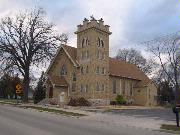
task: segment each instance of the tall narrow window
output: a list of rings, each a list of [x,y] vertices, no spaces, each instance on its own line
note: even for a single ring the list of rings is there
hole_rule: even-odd
[[[73,72],[73,81],[76,81],[76,74],[77,73]]]
[[[89,39],[87,37],[86,42],[86,46],[90,45],[89,44]]]
[[[96,86],[96,90],[99,91],[100,89],[99,83],[97,82]]]
[[[100,70],[99,65],[96,69],[96,73],[99,74]]]
[[[60,74],[62,76],[67,75],[67,70],[65,65],[63,65],[61,69]]]
[[[88,85],[86,83],[85,87],[84,92],[88,92]]]
[[[133,83],[131,81],[130,86],[130,94],[132,97],[133,93]]]
[[[105,74],[105,68],[103,67],[101,71],[101,74]]]
[[[103,92],[105,89],[105,87],[103,83],[101,89]]]
[[[122,92],[124,96],[125,94],[125,80],[122,80]]]
[[[86,73],[89,73],[89,67],[87,65],[86,69]]]
[[[83,84],[81,84],[80,91],[83,92],[84,86],[83,88]]]
[[[98,36],[98,47],[102,46],[101,45],[101,40]]]
[[[81,67],[81,74],[84,74],[84,69],[85,68]]]
[[[84,47],[85,41],[84,37],[82,40],[81,46]]]
[[[116,94],[116,80],[113,80],[113,94]]]
[[[86,54],[86,59],[90,58],[89,57],[89,51],[87,51]]]
[[[98,47],[102,47],[103,49],[104,45],[104,41],[99,37],[98,38],[98,44],[97,42]]]
[[[105,41],[101,40],[101,47],[104,47],[104,42]]]

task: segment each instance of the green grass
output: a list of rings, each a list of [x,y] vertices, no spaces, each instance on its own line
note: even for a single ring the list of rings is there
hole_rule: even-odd
[[[7,104],[12,105],[16,105],[20,102],[17,102],[17,100],[12,100],[4,99],[0,99],[0,104]]]
[[[7,102],[16,103],[17,101],[17,99],[0,99],[0,102]],[[19,99],[18,101],[20,101]]]
[[[169,125],[163,124],[161,127],[161,129],[173,132],[174,133],[180,134],[180,127],[178,127],[175,125]]]
[[[85,116],[87,115],[72,112],[68,112],[60,110],[48,108],[39,107],[35,106],[19,106],[25,108],[25,109],[29,109],[27,108],[38,110],[40,112],[52,112],[56,114],[60,114],[68,116],[72,116],[79,117]]]

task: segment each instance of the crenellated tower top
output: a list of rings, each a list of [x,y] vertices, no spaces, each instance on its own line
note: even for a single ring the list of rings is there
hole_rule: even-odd
[[[104,25],[104,22],[102,18],[101,18],[98,20],[97,20],[92,16],[94,15],[90,16],[90,20],[89,21],[86,17],[85,19],[84,17],[83,24],[78,25],[77,28],[78,28],[76,32],[75,33],[75,34],[79,34],[78,33],[86,30],[92,28],[94,28],[104,32],[110,35],[111,34],[113,34],[109,31],[109,27],[111,26],[107,25]]]

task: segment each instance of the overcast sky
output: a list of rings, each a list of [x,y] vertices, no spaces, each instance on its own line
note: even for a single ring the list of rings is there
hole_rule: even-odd
[[[47,12],[47,16],[50,21],[56,24],[59,31],[61,33],[63,32],[69,34],[69,44],[72,46],[76,46],[76,36],[74,33],[76,30],[78,24],[82,23],[84,17],[89,18],[92,14],[96,19],[103,18],[106,24],[110,25],[110,31],[113,33],[110,37],[110,55],[113,56],[116,54],[118,48],[127,48],[134,47],[140,49],[144,47],[138,43],[146,41],[151,40],[157,37],[174,33],[180,30],[180,1],[176,0],[0,0],[0,18],[7,16],[13,13],[36,7],[42,7]]]

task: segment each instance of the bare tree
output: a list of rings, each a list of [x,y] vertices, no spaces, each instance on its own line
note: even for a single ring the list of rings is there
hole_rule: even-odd
[[[179,105],[180,103],[180,87],[178,83],[178,76],[180,75],[178,69],[178,59],[177,54],[178,48],[180,44],[179,40],[180,38],[176,34],[174,35],[168,36],[154,40],[154,41],[147,42],[148,49],[159,61],[162,68],[163,73],[166,74],[166,80],[168,79],[171,83],[175,89],[176,91],[176,98]]]
[[[56,34],[54,30],[54,25],[46,21],[45,14],[44,10],[40,9],[35,9],[30,12],[27,12],[21,13],[15,16],[3,18],[0,24],[0,58],[3,64],[2,64],[4,69],[15,68],[22,74],[23,78],[23,101],[26,102],[28,101],[28,93],[30,77],[30,67],[34,65],[39,65],[40,63],[44,63],[47,59],[49,60],[53,57],[57,47],[62,43],[67,41],[67,37],[65,34],[61,35]]]
[[[142,56],[141,52],[132,48],[130,49],[119,49],[117,54],[116,59],[121,60],[128,62],[132,64],[134,64],[140,68],[145,74],[150,75],[154,69],[156,66],[157,68],[157,63],[152,59],[147,59]]]

